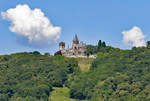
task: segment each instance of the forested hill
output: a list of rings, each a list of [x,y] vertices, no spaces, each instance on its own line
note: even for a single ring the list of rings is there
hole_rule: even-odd
[[[91,101],[150,101],[150,51],[149,46],[145,47],[137,48],[134,47],[130,50],[124,50],[113,48],[109,46],[105,46],[97,51],[97,58],[91,61],[90,70],[88,65],[89,70],[85,72],[81,72],[78,66],[78,61],[82,59],[68,58],[61,56],[51,56],[48,54],[42,55],[38,52],[23,53],[19,53],[8,55],[0,56],[0,101],[55,101],[52,99],[58,98],[57,94],[59,91],[59,98],[66,98],[59,101],[78,101],[82,100]],[[60,97],[62,93],[65,97],[66,92],[68,98]],[[64,95],[62,90],[66,90]],[[56,92],[53,91],[56,90]]]
[[[76,76],[71,80],[70,81],[69,87],[71,90],[70,94],[72,98],[81,99],[87,99],[91,101],[150,101],[150,49],[147,47],[135,48],[135,47],[131,50],[118,50],[120,49],[107,53],[98,52],[98,56],[93,62],[90,71]]]
[[[29,53],[18,53],[10,55],[0,56],[0,101],[47,101],[49,100],[50,92],[52,91],[52,87],[62,87],[68,78],[68,75],[73,74],[71,75],[75,75],[75,71],[79,73],[77,65],[77,61],[73,59],[68,59],[64,57],[60,56],[49,56],[48,54],[42,55],[38,52]]]

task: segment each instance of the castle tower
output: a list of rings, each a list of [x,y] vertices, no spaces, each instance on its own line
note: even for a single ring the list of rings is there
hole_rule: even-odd
[[[59,50],[61,51],[65,49],[65,42],[60,42],[59,45]]]
[[[79,41],[77,36],[76,34],[73,40],[72,48],[74,52],[74,54],[78,54],[79,45]]]
[[[76,34],[73,40],[73,44],[79,44],[79,41],[77,36]]]

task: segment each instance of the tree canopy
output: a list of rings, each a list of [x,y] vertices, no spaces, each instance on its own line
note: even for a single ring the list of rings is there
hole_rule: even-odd
[[[49,54],[41,55],[39,52],[35,51],[36,52],[24,53],[18,53],[9,55],[1,56],[0,57],[0,101],[48,101],[48,97],[50,96],[50,92],[52,91],[52,87],[62,87],[68,78],[68,75],[75,73],[75,70],[79,72],[77,66],[77,61],[73,59],[69,59],[61,56],[50,56]]]
[[[90,71],[79,75],[74,77],[70,84],[71,93],[71,97],[77,99],[87,99],[91,101],[149,101],[150,99],[150,94],[149,90],[150,86],[150,79],[149,81],[150,73],[150,50],[146,47],[142,47],[140,48],[134,48],[131,50],[123,50],[115,49],[114,51],[106,53],[99,52],[97,57],[93,62]]]
[[[130,50],[125,50],[108,46],[100,40],[96,46],[91,45],[87,46],[88,50],[86,51],[90,54],[97,54],[96,59],[93,59],[89,70],[85,72],[80,72],[80,69],[78,68],[78,64],[81,59],[71,58],[64,57],[59,54],[54,54],[57,56],[51,56],[49,53],[41,54],[37,51],[31,52],[18,53],[9,55],[0,56],[0,101],[50,101],[49,97],[54,88],[59,87],[67,87],[69,92],[68,96],[69,96],[77,101],[83,100],[90,101],[150,101],[150,51],[149,47],[150,41],[147,42],[147,47],[134,47]]]

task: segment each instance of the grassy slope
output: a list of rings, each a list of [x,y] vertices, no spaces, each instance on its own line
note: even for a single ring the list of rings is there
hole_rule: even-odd
[[[56,87],[52,89],[55,91],[51,92],[50,101],[76,101],[76,100],[69,98],[69,92],[70,90],[69,89],[65,87],[61,88],[56,88]]]
[[[94,59],[92,58],[77,58],[79,67],[80,67],[81,71],[86,72],[90,69],[91,64]]]
[[[51,95],[49,99],[51,100],[49,101],[88,101],[86,100],[77,100],[69,98],[69,94],[70,90],[69,89],[65,87],[61,88],[54,87],[53,90],[53,92],[51,92]]]
[[[55,87],[54,89],[53,87],[53,92],[51,92],[51,95],[49,99],[51,100],[49,101],[81,101],[79,100],[77,100],[69,98],[70,95],[69,94],[70,91],[69,88],[63,87],[64,88],[59,88]],[[86,72],[90,69],[91,63],[93,60],[92,58],[77,58],[78,62],[78,64],[82,72]],[[83,101],[84,101],[86,100],[81,100]]]

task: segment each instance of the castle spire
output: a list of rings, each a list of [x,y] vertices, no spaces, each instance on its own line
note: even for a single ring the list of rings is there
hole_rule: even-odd
[[[73,40],[74,45],[75,44],[79,44],[79,42],[77,34],[75,34],[75,36]]]

